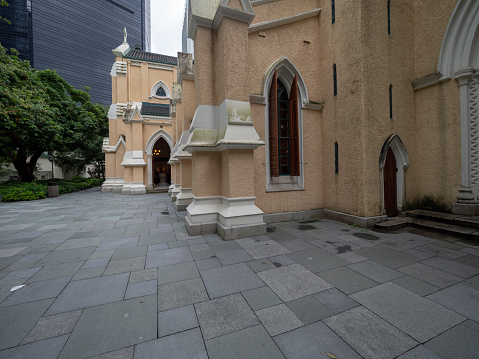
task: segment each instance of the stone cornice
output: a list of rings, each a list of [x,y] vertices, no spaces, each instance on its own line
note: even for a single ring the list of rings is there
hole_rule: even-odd
[[[288,24],[307,19],[313,17],[318,16],[322,8],[317,8],[317,9],[287,17],[275,20],[268,21],[255,24],[249,26],[248,31],[250,33],[265,30],[271,28]]]

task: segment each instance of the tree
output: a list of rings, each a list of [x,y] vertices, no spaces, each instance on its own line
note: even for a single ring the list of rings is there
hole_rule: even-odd
[[[22,181],[31,181],[35,179],[33,173],[38,159],[42,153],[76,153],[75,157],[85,160],[91,160],[84,157],[93,145],[91,141],[106,134],[107,118],[104,109],[99,105],[92,104],[88,93],[74,88],[58,75],[56,71],[48,70],[36,71],[31,68],[28,61],[22,61],[17,57],[18,52],[12,48],[12,55],[8,55],[5,49],[0,46],[0,157],[6,157],[12,162]]]

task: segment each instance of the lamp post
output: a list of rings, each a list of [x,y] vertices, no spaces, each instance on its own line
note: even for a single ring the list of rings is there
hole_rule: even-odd
[[[49,155],[49,157],[48,158],[52,165],[52,183],[54,179],[54,157],[53,155]]]

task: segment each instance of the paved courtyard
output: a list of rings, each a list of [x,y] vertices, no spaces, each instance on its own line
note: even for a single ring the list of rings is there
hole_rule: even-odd
[[[181,214],[177,216],[167,195],[126,196],[100,192],[99,188],[34,202],[0,203],[0,358],[166,358],[170,359],[215,358],[336,358],[409,358],[479,358],[479,249],[411,233],[380,234],[322,219],[269,224],[267,235],[225,242],[217,235],[190,237],[186,231]]]

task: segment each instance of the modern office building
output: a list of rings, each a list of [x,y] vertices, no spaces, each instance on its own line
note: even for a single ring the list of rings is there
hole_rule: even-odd
[[[116,47],[125,26],[128,33],[128,42],[134,47],[139,46],[144,51],[150,51],[151,44],[150,31],[150,0],[86,0],[80,1],[68,0],[62,1],[40,0],[8,0],[9,6],[0,7],[0,16],[10,19],[11,25],[3,21],[0,25],[0,41],[5,48],[15,47],[19,50],[21,59],[29,60],[37,70],[54,69],[74,87],[82,89],[86,86],[90,88],[89,92],[94,102],[107,105],[111,104],[111,79],[109,75],[112,58],[111,49]]]

